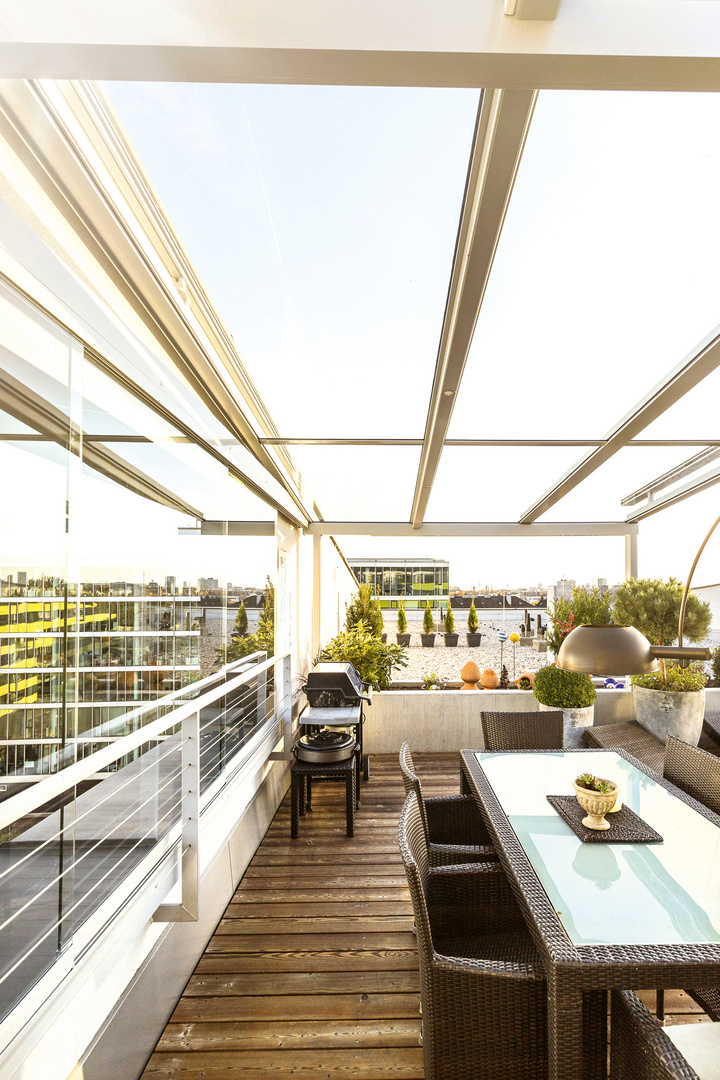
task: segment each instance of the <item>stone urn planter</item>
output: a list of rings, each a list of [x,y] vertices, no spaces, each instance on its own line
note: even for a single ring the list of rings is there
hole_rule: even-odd
[[[457,647],[459,638],[459,635],[454,633],[450,634],[447,633],[443,635],[445,643],[445,647]]]
[[[426,634],[421,632],[421,642],[423,647],[434,647],[435,643],[436,634],[434,633]]]
[[[697,690],[681,692],[637,686],[633,686],[633,701],[637,722],[665,743],[669,734],[691,745],[697,746],[702,730],[705,707],[705,690]]]
[[[396,637],[397,643],[399,646],[408,647],[410,646],[411,634],[397,634]]]
[[[467,646],[475,648],[480,646],[482,638],[482,633],[477,633],[473,634],[469,633],[466,635],[467,641]]]
[[[612,809],[617,799],[619,792],[619,787],[616,783],[610,782],[611,788],[608,793],[594,791],[579,785],[575,780],[573,785],[578,802],[587,815],[581,823],[587,828],[599,831],[604,831],[610,828],[610,823],[606,821],[604,815]]]
[[[594,704],[583,708],[563,708],[563,743],[565,749],[574,749],[587,748],[582,736],[586,728],[593,726],[594,720]],[[540,703],[539,707],[541,711],[557,711],[555,707]]]

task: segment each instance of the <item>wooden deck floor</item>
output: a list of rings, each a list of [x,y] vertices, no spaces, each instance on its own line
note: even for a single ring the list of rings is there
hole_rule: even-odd
[[[396,756],[374,756],[371,761],[370,780],[362,785],[355,838],[345,837],[344,784],[317,784],[313,794],[314,812],[301,820],[299,840],[290,841],[289,801],[286,797],[195,971],[143,1075],[148,1080],[282,1080],[293,1076],[305,1080],[422,1080],[417,959],[410,902],[397,846],[397,823],[404,796]],[[459,787],[458,755],[415,755],[427,795],[456,792]],[[705,1018],[681,992],[667,993],[666,1008],[672,1023]]]

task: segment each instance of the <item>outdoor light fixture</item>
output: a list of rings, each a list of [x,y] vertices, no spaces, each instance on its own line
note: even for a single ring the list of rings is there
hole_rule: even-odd
[[[645,636],[634,627],[609,625],[593,626],[583,624],[571,631],[562,643],[558,652],[557,665],[562,669],[601,676],[640,674],[646,674],[658,669],[658,659],[673,659],[687,662],[708,660],[712,658],[711,648],[683,646],[683,634],[685,617],[691,581],[699,559],[709,539],[720,522],[720,515],[708,531],[695,557],[686,580],[680,607],[677,646],[652,646]]]
[[[654,650],[647,638],[635,627],[609,624],[597,626],[581,625],[572,630],[561,644],[557,661],[558,667],[571,671],[602,676],[644,674],[656,671],[659,666]]]

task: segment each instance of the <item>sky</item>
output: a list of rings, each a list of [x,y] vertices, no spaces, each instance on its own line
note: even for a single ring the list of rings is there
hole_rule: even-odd
[[[478,98],[477,91],[449,89],[200,85],[111,83],[104,87],[281,434],[290,437],[422,437],[437,350]],[[449,432],[451,438],[601,438],[720,322],[720,199],[720,100],[717,94],[546,92],[540,94]],[[347,555],[424,555],[448,558],[457,583],[623,579],[623,540],[470,541],[342,539]],[[576,447],[534,450],[445,449],[426,519],[514,521],[583,454]],[[419,449],[290,448],[310,491],[328,520],[408,520]],[[554,507],[545,520],[622,521],[621,498],[691,455],[694,449],[625,449]],[[640,524],[640,574],[684,577],[697,544],[717,513],[717,489]],[[713,437],[720,385],[715,375],[641,434],[645,437]],[[696,574],[697,582],[720,579],[713,543]]]

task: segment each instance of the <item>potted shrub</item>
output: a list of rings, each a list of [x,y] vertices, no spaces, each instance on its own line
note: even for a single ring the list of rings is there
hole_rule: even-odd
[[[396,638],[398,646],[406,647],[410,647],[411,636],[407,631],[407,620],[404,608],[404,603],[400,600],[398,609],[397,626],[397,633]]]
[[[392,672],[395,667],[401,668],[407,666],[407,652],[397,644],[383,643],[378,636],[370,632],[361,619],[356,625],[334,638],[321,651],[319,659],[327,661],[347,661],[354,665],[364,682],[368,682],[377,690],[386,689],[389,685]]]
[[[636,718],[640,724],[664,742],[669,734],[696,746],[702,730],[705,702],[703,672],[694,667],[671,665],[661,659],[657,673],[632,676],[634,706]],[[613,615],[615,622],[636,627],[654,646],[672,645],[677,638],[679,615],[684,585],[671,577],[667,582],[656,579],[630,579],[617,589]],[[685,612],[684,637],[693,643],[706,639],[711,619],[710,607],[690,591]]]
[[[436,635],[434,631],[434,622],[431,608],[429,602],[427,602],[425,608],[423,622],[423,631],[421,634],[421,642],[424,647],[434,647]]]
[[[454,615],[451,607],[449,604],[444,619],[444,638],[446,647],[457,647],[459,636],[455,631]]]
[[[580,748],[584,745],[582,740],[583,730],[593,724],[596,693],[589,675],[563,670],[553,664],[542,667],[535,675],[532,690],[542,709],[562,709],[564,724],[563,740],[565,749]]]
[[[478,632],[478,619],[473,597],[468,614],[467,625],[467,643],[468,647],[479,647],[481,643],[482,634]]]
[[[559,598],[554,601],[552,606],[548,611],[549,620],[545,636],[548,650],[556,656],[564,639],[578,625],[607,625],[611,620],[611,597],[609,592],[604,592],[597,586],[591,589],[581,586],[575,586],[572,592],[571,599]]]
[[[367,631],[386,642],[387,636],[384,632],[384,622],[378,599],[370,585],[366,583],[359,586],[358,592],[346,609],[346,628],[350,630],[362,621]]]

